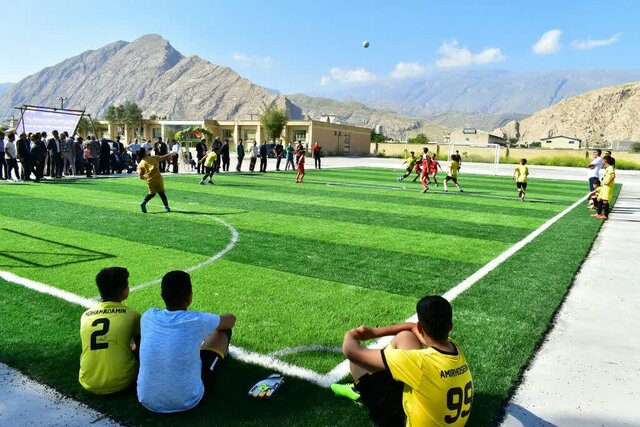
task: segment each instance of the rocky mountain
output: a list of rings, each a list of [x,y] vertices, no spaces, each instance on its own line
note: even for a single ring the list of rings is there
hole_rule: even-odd
[[[448,130],[445,126],[430,123],[412,117],[404,116],[389,110],[380,110],[371,108],[359,102],[352,101],[340,102],[327,98],[315,97],[299,94],[293,94],[286,97],[301,109],[309,118],[318,120],[327,115],[337,115],[342,123],[371,128],[382,125],[384,135],[398,139],[424,132],[431,140],[442,140],[444,135]]]
[[[0,95],[1,95],[8,91],[13,85],[13,83],[0,83]]]
[[[358,100],[373,108],[382,108],[426,120],[433,120],[440,116],[440,123],[455,127],[462,127],[476,123],[478,128],[492,129],[509,120],[518,120],[541,109],[551,106],[565,99],[595,89],[640,80],[640,70],[618,70],[614,69],[517,72],[498,70],[476,70],[438,72],[419,79],[407,80],[382,79],[366,84],[335,90],[326,90],[318,94],[341,100]]]
[[[518,138],[522,142],[533,142],[549,136],[565,135],[571,137],[576,137],[587,141],[591,144],[606,141],[640,141],[640,81],[594,90],[581,95],[566,99],[549,108],[540,111],[521,121],[514,121],[499,129],[494,130],[498,134],[502,133],[509,138]]]
[[[12,113],[13,107],[23,104],[54,106],[59,105],[58,96],[66,97],[65,107],[73,109],[85,109],[94,116],[102,117],[109,105],[132,101],[138,103],[147,115],[156,114],[176,119],[189,119],[212,118],[222,119],[245,118],[261,110],[263,104],[288,108],[291,118],[301,117],[301,111],[283,96],[271,92],[245,79],[229,68],[212,64],[196,56],[185,57],[171,46],[168,41],[157,35],[146,35],[130,43],[118,41],[65,60],[26,78],[14,85],[0,97],[0,117],[5,118]]]

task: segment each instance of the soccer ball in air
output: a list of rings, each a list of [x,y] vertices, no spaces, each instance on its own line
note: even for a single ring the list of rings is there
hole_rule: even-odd
[[[368,48],[369,46],[369,41],[364,41],[362,44],[363,48]]]

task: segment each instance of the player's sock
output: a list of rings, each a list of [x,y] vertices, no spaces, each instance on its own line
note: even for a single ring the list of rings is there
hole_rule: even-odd
[[[142,202],[140,205],[142,213],[147,213],[146,204],[146,202]]]
[[[354,388],[354,384],[351,383],[347,384],[338,384],[336,383],[331,385],[331,389],[336,396],[341,396],[356,402],[360,399],[360,395]]]

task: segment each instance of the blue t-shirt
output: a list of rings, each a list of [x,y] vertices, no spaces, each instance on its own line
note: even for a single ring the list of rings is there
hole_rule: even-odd
[[[204,338],[214,332],[220,323],[220,315],[187,311],[172,311],[154,308],[146,311],[141,318],[140,365],[137,384],[138,399],[142,405],[153,412],[168,413],[188,410],[196,406],[203,397],[204,387],[201,377],[200,347]]]

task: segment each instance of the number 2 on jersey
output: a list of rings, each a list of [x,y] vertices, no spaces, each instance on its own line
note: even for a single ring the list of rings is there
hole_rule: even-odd
[[[90,346],[90,350],[97,350],[104,349],[108,348],[108,342],[97,342],[97,338],[105,335],[109,332],[110,322],[108,318],[98,318],[92,322],[92,326],[102,325],[102,328],[94,331],[91,335]]]
[[[473,391],[472,382],[470,381],[465,385],[464,390],[459,387],[455,387],[448,390],[447,395],[447,407],[450,411],[454,411],[456,412],[454,416],[446,415],[444,419],[446,423],[451,424],[455,422],[460,417],[466,417],[469,415],[473,398]],[[462,409],[464,405],[465,409]]]

